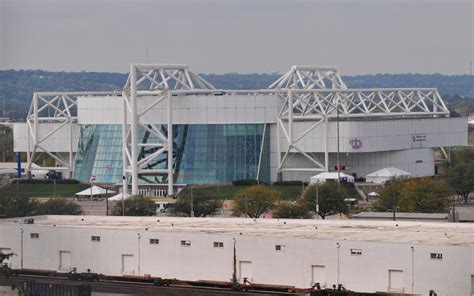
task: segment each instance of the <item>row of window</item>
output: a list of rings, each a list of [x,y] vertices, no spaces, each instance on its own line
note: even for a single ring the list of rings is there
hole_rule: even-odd
[[[443,258],[443,254],[441,253],[430,253],[430,258],[436,260],[442,260]],[[362,250],[360,249],[350,249],[350,254],[353,256],[362,256]],[[286,245],[275,245],[275,251],[281,252],[285,252],[286,248]],[[190,247],[191,245],[191,241],[189,240],[181,240],[181,246],[186,247]],[[149,244],[154,245],[158,245],[159,243],[159,239],[155,238],[150,238],[149,240]],[[213,242],[213,247],[216,248],[224,248],[224,243],[222,242]],[[30,233],[30,238],[33,239],[39,239],[39,233]],[[100,236],[91,236],[91,241],[98,242],[101,240]]]

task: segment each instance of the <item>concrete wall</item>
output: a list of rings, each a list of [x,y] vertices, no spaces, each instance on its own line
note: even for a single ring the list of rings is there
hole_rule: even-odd
[[[414,149],[394,151],[388,151],[364,153],[340,153],[340,164],[346,167],[345,173],[351,174],[355,173],[358,177],[364,177],[368,174],[383,168],[390,167],[395,167],[410,173],[415,177],[432,176],[435,174],[435,164],[434,153],[431,148],[426,148],[422,149]],[[317,174],[317,172],[283,172],[283,180],[302,180],[309,181],[309,178]],[[290,167],[311,167],[312,163],[306,159],[302,154],[292,155],[286,165]],[[277,158],[277,153],[271,154],[271,180],[276,182]],[[337,164],[337,157],[336,153],[329,153],[329,167],[330,171],[334,171]],[[315,153],[316,157],[324,162],[324,153]]]
[[[402,291],[428,295],[429,290],[435,290],[439,296],[450,295],[471,295],[471,277],[474,273],[474,248],[470,246],[454,246],[390,243],[382,243],[358,241],[303,239],[284,237],[272,237],[184,233],[158,232],[148,231],[144,229],[126,230],[73,227],[58,227],[23,224],[25,225],[0,225],[0,249],[9,249],[18,255],[11,259],[12,268],[20,268],[23,257],[23,268],[54,270],[60,270],[60,251],[69,251],[71,255],[71,267],[76,267],[80,273],[89,269],[93,272],[115,275],[129,274],[140,275],[148,274],[156,276],[186,280],[202,280],[231,281],[233,266],[233,244],[235,238],[237,259],[237,272],[240,280],[245,274],[253,282],[262,284],[289,285],[302,288],[309,287],[316,281],[329,285],[341,283],[347,288],[358,291],[389,291],[389,270],[396,270],[400,276]],[[126,271],[122,270],[122,255],[130,255],[130,265]],[[313,278],[313,266],[317,266],[325,278]],[[431,259],[430,253],[439,253],[443,256],[441,260]],[[240,270],[241,262],[247,262],[247,275]],[[159,245],[152,245],[148,242],[150,238],[159,239]],[[223,242],[224,248],[214,248],[213,242]],[[181,246],[181,240],[189,240],[192,246]],[[30,233],[39,233],[39,239],[30,238]],[[91,236],[100,236],[100,242],[91,241]],[[361,255],[353,255],[351,249],[361,250]],[[284,251],[275,251],[275,245],[282,245]],[[23,236],[23,252],[21,252],[21,236]]]
[[[365,121],[350,121],[340,122],[339,132],[340,152],[347,153],[360,153],[411,149],[456,146],[467,146],[467,118],[429,118],[427,119],[408,119]],[[325,124],[321,124],[310,132],[303,138],[294,144],[305,152],[324,152],[326,147],[325,130]],[[328,129],[328,148],[330,152],[337,152],[337,126],[336,122],[330,122]],[[314,124],[316,122],[298,122],[294,124],[294,137],[295,139]],[[281,150],[285,152],[289,144],[281,131]],[[271,125],[272,129],[271,136],[275,145],[277,136],[276,125]],[[358,145],[352,145],[355,139]]]
[[[174,124],[212,124],[235,123],[275,123],[279,104],[279,98],[273,95],[259,95],[247,94],[243,95],[235,94],[227,94],[229,95],[217,96],[214,95],[204,96],[191,95],[187,96],[173,96],[173,107],[172,116]],[[80,97],[78,100],[78,116],[80,124],[122,124],[122,101],[120,97]],[[143,123],[167,123],[167,101],[163,101],[155,106],[141,118]],[[141,97],[137,102],[137,108],[139,113],[154,102],[156,98],[150,97]]]
[[[69,125],[65,125],[44,141],[40,143],[41,146],[53,152],[69,152],[69,139],[71,132]],[[26,123],[15,123],[13,128],[14,136],[14,152],[27,152],[27,141],[28,131]],[[61,124],[58,123],[42,123],[38,125],[38,130],[39,138],[44,137]],[[72,141],[73,152],[76,152],[79,138],[80,136],[80,124],[73,124],[72,129],[72,133],[73,143]],[[32,150],[33,144],[32,139],[30,139],[30,147]]]

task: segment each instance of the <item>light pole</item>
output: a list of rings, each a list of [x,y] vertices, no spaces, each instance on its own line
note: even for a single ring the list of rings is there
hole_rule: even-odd
[[[193,198],[193,187],[195,186],[191,186],[191,192],[190,201],[191,217],[194,217],[194,213]]]
[[[340,106],[339,96],[337,96],[336,112],[337,116],[337,163],[338,181],[338,186],[340,186],[340,136],[339,131],[340,133],[339,126],[339,104]]]
[[[319,217],[319,185],[317,182],[316,187],[316,218],[318,221]]]

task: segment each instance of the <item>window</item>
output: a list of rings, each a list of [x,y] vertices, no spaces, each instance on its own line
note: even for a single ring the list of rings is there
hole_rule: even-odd
[[[91,236],[91,241],[101,242],[100,241],[100,236]]]
[[[181,246],[187,247],[191,246],[191,241],[189,240],[181,240]]]
[[[33,239],[39,239],[39,233],[30,233],[30,238]]]
[[[442,253],[431,253],[430,256],[431,259],[436,260],[442,260],[443,256]]]
[[[158,245],[159,243],[159,239],[151,239],[149,240],[150,244]]]
[[[284,252],[286,248],[286,246],[284,245],[275,245],[275,251]]]
[[[416,163],[423,163],[423,160],[416,160]]]
[[[351,255],[354,256],[361,256],[362,254],[362,250],[360,249],[351,249]]]
[[[213,244],[214,248],[222,248],[224,247],[224,243],[222,242],[214,242]]]

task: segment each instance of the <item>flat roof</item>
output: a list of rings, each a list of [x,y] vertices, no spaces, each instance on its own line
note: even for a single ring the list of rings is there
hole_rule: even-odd
[[[34,223],[27,226],[52,227],[81,228],[122,230],[136,230],[148,228],[148,231],[154,231],[174,233],[188,233],[236,235],[314,239],[331,240],[338,240],[401,243],[448,245],[474,246],[474,224],[458,223],[408,221],[340,220],[259,219],[241,218],[191,218],[169,217],[133,217],[111,216],[50,216],[29,217],[35,219]],[[0,225],[22,224],[25,218],[0,220]]]
[[[418,219],[441,220],[447,220],[449,215],[445,213],[418,213],[400,212],[396,212],[396,219]],[[390,212],[361,212],[354,215],[353,214],[353,218],[366,219],[378,219],[376,218],[385,219],[392,219],[394,213]]]

